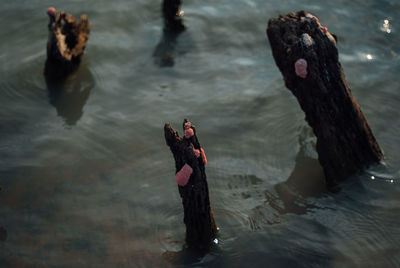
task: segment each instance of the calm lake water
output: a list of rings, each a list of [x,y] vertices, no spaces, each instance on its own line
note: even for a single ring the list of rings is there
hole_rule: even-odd
[[[174,41],[162,37],[161,1],[150,0],[82,1],[4,0],[0,8],[0,175],[0,267],[351,267],[400,267],[400,93],[400,2],[396,0],[316,1],[288,0],[276,1],[254,0],[185,0],[182,7],[187,30]],[[296,100],[286,88],[273,58],[265,32],[269,18],[303,9],[318,16],[322,24],[338,36],[340,59],[349,84],[385,154],[385,166],[377,166],[343,184],[340,192],[333,194],[318,189],[322,175],[314,147],[315,139]],[[174,160],[164,140],[163,127],[167,121],[180,130],[183,118],[188,118],[197,126],[198,136],[207,153],[208,163],[206,169],[215,218],[220,230],[218,244],[205,256],[198,258],[182,251],[185,235],[182,206],[174,176]],[[48,18],[45,11],[49,5],[76,15],[86,12],[92,24],[92,30],[81,66],[66,82],[58,95],[50,94],[43,75],[46,50]],[[174,56],[168,67],[160,67],[163,54]],[[165,257],[176,251],[174,260]]]

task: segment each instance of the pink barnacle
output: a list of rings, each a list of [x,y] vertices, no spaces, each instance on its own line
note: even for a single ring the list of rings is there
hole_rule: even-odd
[[[184,124],[184,128],[185,130],[191,128],[191,122],[187,121],[189,122],[187,122]]]
[[[328,31],[328,28],[327,27],[321,26],[321,30],[325,33],[329,32]]]
[[[302,78],[306,78],[307,74],[307,62],[306,60],[301,58],[302,59],[298,59],[295,63],[295,71],[296,75]]]
[[[197,158],[200,157],[200,150],[193,148],[193,152],[194,152]]]
[[[202,158],[205,166],[207,163],[207,161],[205,153],[203,149],[204,148],[201,148]]]
[[[47,14],[50,15],[54,16],[56,12],[56,9],[54,7],[51,7],[47,8]]]
[[[185,164],[177,174],[176,172],[176,180],[177,184],[181,186],[185,186],[188,182],[191,174],[192,174],[193,170],[188,164]]]
[[[187,139],[191,138],[194,134],[194,132],[192,128],[187,128],[189,129],[185,129],[184,134],[185,134],[185,138]]]

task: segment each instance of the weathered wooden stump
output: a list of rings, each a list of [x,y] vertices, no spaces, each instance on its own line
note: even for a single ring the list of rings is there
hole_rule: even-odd
[[[79,24],[77,21],[71,14],[58,11],[58,12],[53,8],[48,8],[47,13],[49,16],[50,21],[48,25],[49,33],[47,48],[47,59],[45,65],[45,75],[47,80],[58,80],[64,78],[76,69],[79,65],[89,36],[91,25],[85,14],[81,15]]]
[[[184,210],[184,222],[186,226],[186,242],[189,247],[194,248],[205,249],[209,247],[217,234],[217,228],[213,216],[210,204],[208,187],[205,169],[205,165],[207,161],[205,157],[204,151],[201,147],[197,137],[195,128],[189,121],[185,119],[183,125],[185,136],[180,138],[177,131],[173,130],[170,124],[165,124],[164,129],[165,139],[175,159],[176,175],[180,196],[181,196]]]
[[[275,61],[283,75],[286,86],[296,97],[306,116],[306,120],[312,128],[317,138],[316,148],[319,156],[319,161],[323,168],[328,185],[334,185],[338,182],[372,164],[381,160],[383,154],[371,131],[370,127],[353,95],[346,81],[341,65],[338,60],[338,51],[336,45],[336,37],[320,24],[318,18],[304,11],[300,11],[276,18],[270,19],[268,24],[267,33]]]
[[[182,18],[183,12],[180,10],[181,0],[163,0],[162,9],[164,21],[164,31],[169,32],[176,32],[178,33],[184,31],[186,27],[184,26]]]

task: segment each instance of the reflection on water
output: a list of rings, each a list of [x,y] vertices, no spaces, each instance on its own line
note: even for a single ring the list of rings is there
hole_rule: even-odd
[[[268,204],[272,207],[280,214],[292,213],[299,214],[304,214],[311,209],[317,208],[313,205],[307,203],[307,198],[313,196],[319,196],[326,191],[325,179],[322,168],[317,158],[315,147],[316,139],[310,127],[305,126],[299,136],[300,149],[295,160],[295,166],[287,180],[274,186],[277,196],[276,198],[272,193],[267,191],[266,194]]]
[[[156,47],[153,54],[155,64],[156,64],[161,67],[170,67],[174,66],[175,62],[174,62],[176,46],[177,44],[177,39],[180,34],[180,33],[162,31],[164,32],[160,41]]]
[[[262,206],[258,206],[253,210],[254,216],[250,218],[250,223],[253,229],[258,229],[263,221],[270,225],[279,224],[280,222],[279,217],[287,213],[302,215],[320,207],[310,203],[307,199],[309,197],[320,197],[326,190],[325,179],[321,165],[319,163],[315,149],[315,145],[316,139],[310,127],[304,126],[302,131],[299,136],[300,149],[295,160],[295,167],[286,181],[278,184],[274,185],[273,190],[265,190],[265,201]],[[264,206],[268,206],[279,214],[275,216],[264,217],[267,210]],[[265,221],[266,217],[269,220]]]
[[[90,72],[87,68],[81,68],[62,81],[55,81],[46,79],[50,103],[56,108],[58,116],[62,117],[68,125],[75,125],[78,120],[83,116],[83,108],[89,97],[91,90],[95,84],[92,76]]]
[[[389,34],[390,34],[392,30],[388,19],[385,19],[383,22],[383,23],[380,29],[381,29],[381,31],[385,32]]]
[[[162,257],[168,262],[176,266],[182,266],[180,265],[189,266],[198,266],[196,265],[206,266],[212,264],[218,257],[221,253],[219,248],[215,245],[206,251],[197,250],[188,248],[184,248],[180,251],[167,251],[162,254]]]
[[[310,127],[305,126],[299,137],[300,150],[297,154],[295,161],[295,166],[292,172],[289,177],[285,182],[289,187],[293,189],[299,194],[304,197],[315,196],[320,196],[322,192],[326,191],[325,178],[322,168],[318,160],[318,156],[316,153],[316,139]]]

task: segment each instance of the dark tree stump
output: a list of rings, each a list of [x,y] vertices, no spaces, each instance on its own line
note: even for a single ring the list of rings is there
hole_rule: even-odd
[[[165,139],[174,157],[176,169],[178,186],[184,209],[184,222],[186,226],[186,242],[189,247],[194,248],[205,249],[210,246],[217,233],[217,228],[213,216],[210,204],[208,187],[205,170],[206,159],[197,137],[195,128],[185,119],[183,125],[185,130],[185,125],[187,131],[189,128],[189,135],[186,131],[184,137],[179,137],[177,131],[173,130],[170,124],[165,124],[164,129]],[[185,165],[191,166],[192,172],[186,184],[179,182],[178,177]],[[190,132],[193,132],[191,137]]]
[[[178,33],[184,31],[186,27],[184,26],[182,18],[183,12],[180,10],[181,0],[163,0],[162,9],[164,21],[164,31],[169,32],[174,32]]]
[[[47,47],[47,58],[44,72],[47,80],[58,80],[64,78],[76,69],[79,65],[89,36],[91,25],[85,14],[81,15],[79,24],[77,21],[70,13],[58,12],[53,8],[48,8],[47,12],[49,16],[50,21],[48,26],[49,32]]]
[[[353,95],[347,83],[341,65],[338,60],[338,51],[336,45],[336,37],[328,32],[328,29],[320,24],[318,18],[304,11],[300,11],[276,18],[270,19],[268,24],[267,33],[275,61],[284,77],[286,86],[295,96],[306,115],[306,120],[312,128],[317,138],[316,148],[319,156],[319,161],[323,168],[328,185],[333,185],[349,176],[382,159],[383,154],[371,131],[370,127]]]

